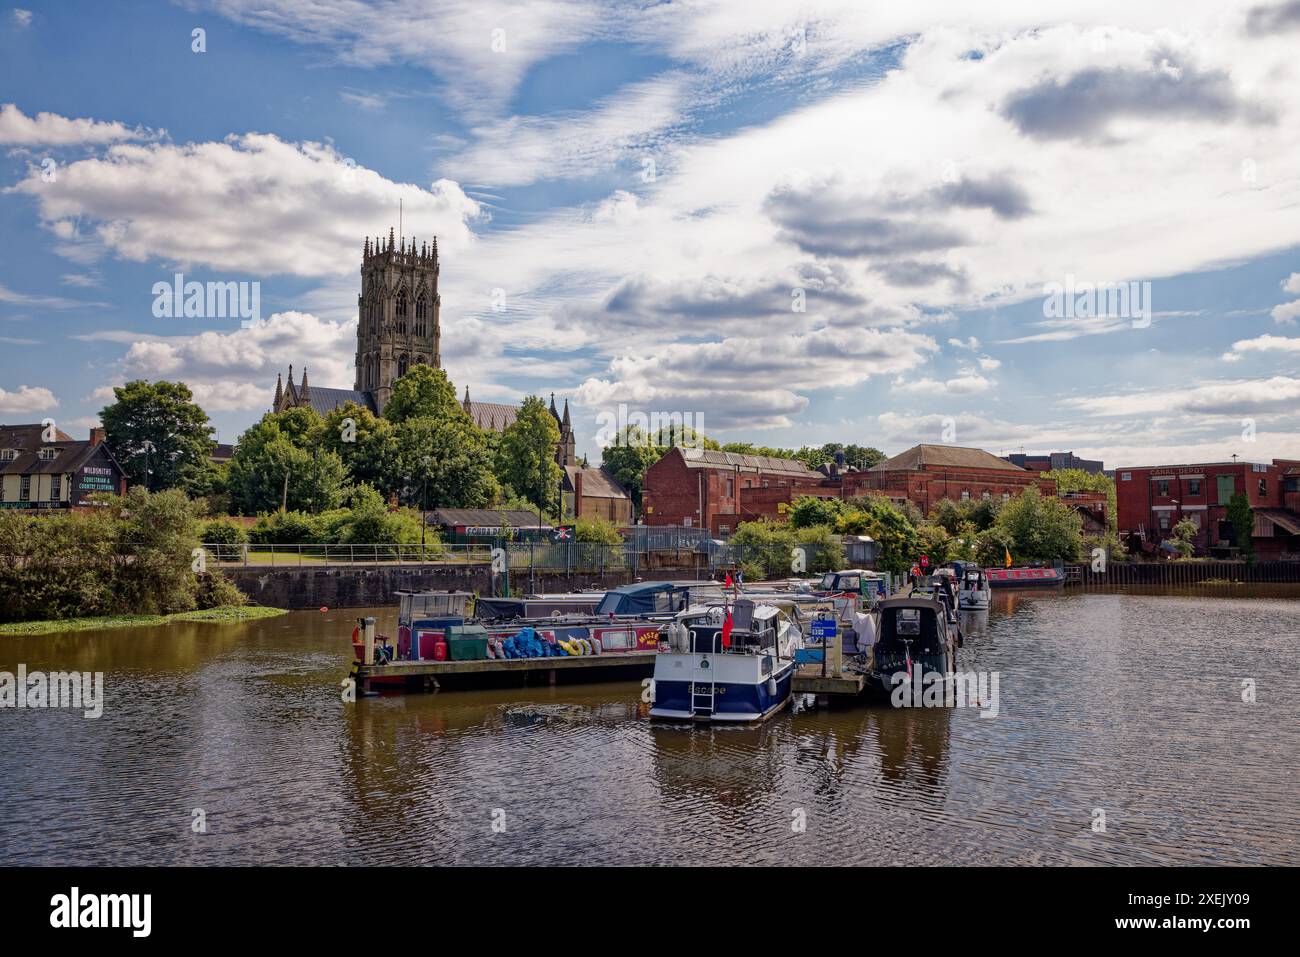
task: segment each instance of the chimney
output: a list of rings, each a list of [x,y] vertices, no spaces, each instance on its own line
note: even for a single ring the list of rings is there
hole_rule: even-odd
[[[104,442],[106,438],[106,430],[102,427],[92,427],[89,431],[89,440],[92,447],[98,446]]]

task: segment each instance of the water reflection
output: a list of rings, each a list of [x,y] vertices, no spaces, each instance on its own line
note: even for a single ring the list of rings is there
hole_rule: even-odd
[[[0,811],[0,862],[59,863],[751,863],[1296,863],[1300,810],[1294,779],[1300,691],[1289,664],[1300,636],[1300,588],[1235,586],[1212,595],[994,593],[991,611],[963,613],[961,668],[1001,673],[1001,711],[992,721],[973,709],[796,708],[759,727],[687,728],[651,724],[637,682],[386,696],[345,704],[338,683],[347,670],[352,613],[304,613],[231,627],[209,624],[0,640],[0,669],[105,671],[105,716],[94,722],[60,711],[0,711],[0,775],[7,785]],[[191,811],[200,806],[207,813],[208,834],[191,833]],[[1241,701],[1241,678],[1258,681],[1256,704]],[[1108,811],[1108,833],[1091,832],[1092,811]]]

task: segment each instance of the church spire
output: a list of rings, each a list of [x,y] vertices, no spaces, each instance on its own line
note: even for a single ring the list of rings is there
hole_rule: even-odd
[[[304,406],[309,405],[310,394],[309,389],[307,368],[304,366],[301,389],[298,398],[300,404]]]
[[[282,403],[283,397],[283,389],[282,376],[278,372],[277,377],[277,383],[273,403],[272,412],[278,412]]]
[[[471,408],[471,403],[468,385],[466,385],[465,392],[462,405],[465,411],[469,412]]]
[[[559,420],[559,416],[554,399],[554,392],[550,392],[550,403],[549,410],[551,414],[555,419],[558,424]]]
[[[567,434],[571,429],[571,422],[567,397],[564,402],[564,407],[562,421],[562,431]]]

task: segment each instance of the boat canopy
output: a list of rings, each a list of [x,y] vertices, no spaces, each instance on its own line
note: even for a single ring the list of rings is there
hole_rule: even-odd
[[[676,613],[686,609],[689,599],[689,590],[672,582],[641,582],[620,587],[607,592],[596,608],[596,614],[617,616]]]

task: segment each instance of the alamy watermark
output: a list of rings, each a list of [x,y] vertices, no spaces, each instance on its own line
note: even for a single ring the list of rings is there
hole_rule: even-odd
[[[152,309],[155,318],[241,318],[241,328],[250,328],[260,320],[260,281],[207,282],[185,281],[183,274],[176,273],[172,282],[160,281],[152,286],[154,298]]]
[[[1111,282],[1091,282],[1077,280],[1073,274],[1067,274],[1065,283],[1055,282],[1046,283],[1043,288],[1043,314],[1048,319],[1124,318],[1133,319],[1133,328],[1145,328],[1151,324],[1151,281]]]
[[[1000,672],[944,672],[924,668],[919,661],[913,664],[911,675],[902,671],[892,674],[891,704],[895,707],[946,707],[946,693],[949,686],[953,688],[956,708],[978,708],[981,718],[995,718],[999,713],[999,694]]]
[[[82,710],[85,718],[98,718],[102,715],[104,674],[100,672],[28,672],[25,664],[18,664],[16,674],[0,670],[0,708],[31,709],[62,708]]]
[[[599,447],[656,446],[666,444],[687,448],[703,448],[704,428],[702,413],[629,410],[628,404],[620,403],[617,412],[606,410],[597,414],[597,421],[600,425],[595,437]],[[633,427],[640,432],[632,433]]]

